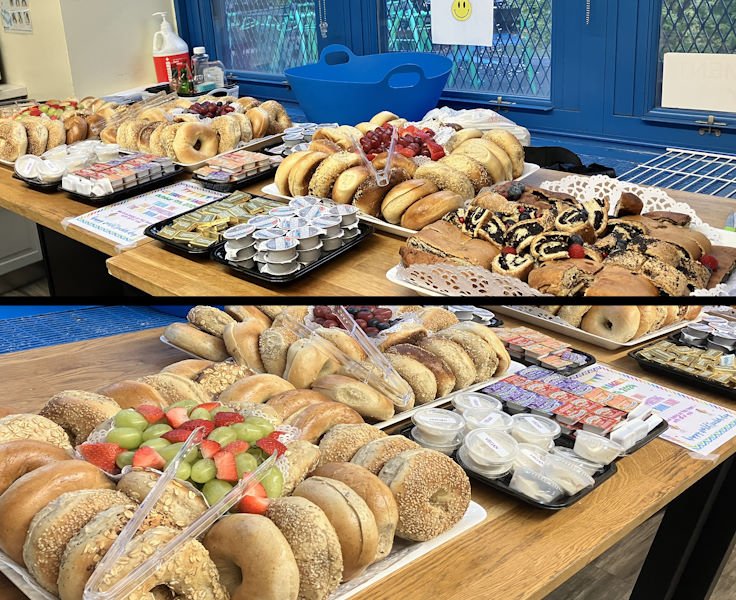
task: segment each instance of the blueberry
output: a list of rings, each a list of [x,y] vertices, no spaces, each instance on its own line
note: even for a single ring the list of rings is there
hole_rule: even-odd
[[[571,237],[571,243],[581,245],[583,245],[584,241],[582,237],[578,234],[573,234]]]
[[[378,325],[376,326],[379,331],[382,331],[389,328],[391,325],[390,323],[386,322],[382,323],[378,323]]]
[[[526,213],[521,213],[519,216],[519,221],[523,221],[531,219],[531,215],[530,214],[525,212]]]
[[[587,221],[589,217],[589,214],[587,210],[586,209],[582,209],[581,212],[581,218]]]
[[[519,199],[525,190],[525,184],[517,182],[508,187],[507,194],[508,200],[515,201]]]
[[[367,323],[368,326],[371,327],[379,327],[377,326],[381,323],[375,318],[371,318]]]
[[[350,315],[355,316],[359,311],[359,309],[358,308],[354,306],[350,306],[347,310]]]
[[[220,107],[224,104],[221,102],[217,102],[217,106]]]

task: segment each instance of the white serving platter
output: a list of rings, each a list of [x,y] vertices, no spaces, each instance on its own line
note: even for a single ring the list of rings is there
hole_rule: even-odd
[[[277,134],[252,140],[246,143],[240,143],[236,148],[199,162],[195,163],[186,163],[174,162],[174,164],[183,167],[186,171],[191,172],[204,166],[208,161],[231,153],[236,151],[245,150],[255,152],[267,147],[273,146],[281,143],[284,134]]]

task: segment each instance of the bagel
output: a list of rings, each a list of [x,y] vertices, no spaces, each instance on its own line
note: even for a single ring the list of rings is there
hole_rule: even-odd
[[[486,143],[489,148],[500,162],[503,167],[505,180],[509,180],[513,179],[513,164],[509,156],[504,149],[497,144],[486,137],[485,137],[480,140]]]
[[[648,305],[638,306],[640,317],[639,326],[631,339],[637,339],[650,331],[652,331],[654,326],[658,319],[657,307]]]
[[[167,156],[166,149],[163,143],[163,132],[170,126],[165,123],[161,123],[161,126],[157,127],[151,134],[149,141],[149,145],[152,154],[160,156]],[[107,126],[100,134],[101,140],[109,143],[106,137],[106,132],[110,131],[108,135],[112,136],[114,131],[116,133],[116,128],[113,126]],[[115,139],[111,140],[114,144]]]
[[[22,124],[19,121],[4,119],[0,120],[0,160],[13,162],[27,153],[28,143],[28,139],[26,131]]]
[[[73,449],[68,436],[64,429],[49,419],[39,415],[22,413],[20,414],[13,414],[0,418],[0,443],[16,440],[33,440],[47,442],[68,451]]]
[[[336,402],[328,402],[324,403],[309,405],[290,416],[284,423],[300,430],[299,439],[313,443],[317,443],[320,437],[337,424],[352,423],[363,423],[363,419],[358,412],[346,405]]]
[[[388,398],[367,384],[348,376],[332,374],[323,376],[314,381],[311,387],[335,401],[350,407],[363,417],[379,421],[390,419],[394,414],[394,406]]]
[[[150,153],[151,151],[150,141],[153,134],[159,128],[163,129],[166,125],[160,122],[151,122],[150,124],[140,130],[138,136],[138,147],[141,152]]]
[[[293,343],[289,348],[287,354],[287,360],[283,376],[288,381],[297,389],[308,389],[315,380],[327,370],[331,370],[331,359],[311,340],[302,338]]]
[[[308,190],[310,195],[320,198],[330,198],[332,193],[332,189],[339,175],[346,170],[352,167],[358,166],[362,163],[360,156],[351,152],[340,152],[329,156],[322,162],[320,163],[310,181]]]
[[[228,152],[236,148],[241,139],[242,133],[241,127],[239,121],[231,114],[226,114],[213,118],[211,126],[217,134],[218,140],[217,154]]]
[[[275,524],[268,518],[255,514],[238,514],[225,516],[214,524],[207,532],[202,542],[218,571],[221,584],[225,587],[231,600],[249,600],[253,598],[260,600],[296,600],[299,592],[299,570],[292,550],[287,540]],[[247,542],[248,552],[243,552],[240,545]]]
[[[381,205],[381,213],[384,219],[390,223],[397,224],[399,223],[404,213],[416,202],[427,196],[436,193],[438,190],[437,186],[431,181],[420,179],[409,179],[393,187],[385,196]]]
[[[46,151],[48,142],[49,130],[43,125],[44,118],[29,116],[19,120],[25,129],[27,138],[27,153],[38,156],[42,154]]]
[[[491,144],[486,140],[473,138],[465,141],[455,148],[453,153],[464,154],[473,158],[482,164],[487,170],[494,183],[499,183],[507,180],[505,167],[491,148]]]
[[[160,373],[171,373],[187,377],[188,379],[195,380],[199,373],[206,368],[213,365],[213,361],[198,359],[185,359],[171,364],[161,369]]]
[[[398,508],[390,489],[375,475],[362,467],[348,462],[335,462],[317,468],[311,475],[338,481],[346,485],[356,493],[366,504],[373,515],[378,534],[378,538],[375,561],[380,560],[389,554],[393,545],[395,532],[398,522]]]
[[[498,367],[499,360],[497,355],[492,346],[482,338],[472,332],[466,330],[456,329],[453,325],[452,327],[439,331],[436,335],[449,339],[461,346],[469,356],[473,362],[476,370],[476,383],[488,380],[492,378]]]
[[[311,476],[296,487],[293,492],[293,496],[306,498],[321,508],[334,528],[340,542],[343,565],[342,581],[348,581],[360,575],[376,558],[378,542],[378,531],[375,518],[365,501],[351,488],[343,482],[325,477]]]
[[[246,111],[259,105],[260,101],[253,97],[245,96],[247,97],[242,97],[236,100],[236,103],[240,104],[244,109]]]
[[[245,111],[246,116],[250,120],[254,139],[259,139],[265,136],[270,126],[270,119],[268,113],[259,106],[255,106]]]
[[[264,372],[264,367],[259,350],[259,337],[266,328],[263,323],[257,319],[249,319],[242,322],[235,322],[228,324],[225,328],[223,336],[223,340],[228,351],[238,364],[249,367],[260,372]]]
[[[290,389],[270,397],[265,403],[277,412],[282,419],[286,419],[303,408],[316,404],[327,402],[331,402],[331,399],[323,394],[313,390]]]
[[[472,157],[467,155],[458,153],[443,157],[437,163],[445,164],[458,171],[465,174],[470,180],[474,187],[476,195],[482,188],[492,185],[493,181],[485,166]]]
[[[463,321],[450,326],[448,329],[457,330],[465,330],[483,339],[492,347],[498,361],[496,369],[492,376],[499,376],[505,373],[508,369],[510,365],[510,356],[505,346],[498,336],[488,327],[479,323],[468,321]]]
[[[419,179],[425,179],[431,181],[437,186],[439,190],[447,190],[455,192],[464,200],[469,200],[475,197],[475,189],[470,179],[463,173],[447,165],[434,162],[429,162],[418,167],[414,174],[414,178]]]
[[[350,462],[365,468],[377,476],[385,464],[393,457],[407,450],[419,449],[421,447],[415,442],[402,435],[391,435],[370,441],[359,449],[352,458]]]
[[[223,392],[232,384],[240,380],[256,374],[256,371],[244,366],[231,361],[223,361],[225,362],[215,363],[211,366],[204,369],[197,375],[196,382],[208,395],[216,396]]]
[[[183,123],[176,132],[172,145],[174,153],[178,162],[186,164],[192,164],[201,162],[213,157],[218,153],[219,142],[217,133],[211,127],[198,123]]]
[[[283,375],[286,367],[288,350],[291,345],[299,339],[297,335],[285,327],[275,326],[267,329],[259,336],[258,345],[260,356],[263,363],[265,372],[278,375]]]
[[[437,336],[431,336],[418,341],[416,345],[442,359],[455,376],[455,383],[454,390],[461,390],[467,388],[475,382],[477,373],[473,362],[467,352],[458,344],[449,339],[447,339]]]
[[[161,132],[158,142],[152,134],[151,144],[153,148],[161,146],[162,150],[161,155],[171,158],[178,161],[177,155],[174,147],[174,143],[176,139],[176,135],[181,128],[188,123],[178,122],[166,126],[160,130]],[[198,123],[189,123],[187,124],[207,127]],[[154,134],[158,132],[158,128],[154,133]],[[208,127],[207,130],[212,131]]]
[[[398,116],[389,111],[384,110],[378,113],[371,118],[369,122],[377,126],[382,126],[390,121],[395,120],[399,118]]]
[[[387,357],[397,355],[404,357],[429,369],[432,378],[435,382],[436,397],[442,398],[449,394],[454,388],[456,381],[453,373],[443,360],[430,352],[416,345],[408,344],[398,344],[391,347],[386,354]],[[420,403],[418,398],[415,393],[416,402]]]
[[[54,148],[65,143],[66,139],[66,133],[62,122],[55,119],[42,119],[42,123],[46,128],[48,132],[48,136],[46,150]]]
[[[316,334],[330,342],[349,358],[358,362],[365,360],[368,356],[364,349],[352,336],[342,329],[336,328],[330,328],[320,327],[315,330]]]
[[[169,405],[183,400],[192,399],[201,403],[209,401],[210,397],[206,390],[195,382],[185,377],[171,373],[161,373],[142,377],[138,380],[153,387],[164,399]]]
[[[77,490],[64,493],[41,509],[34,517],[30,525],[23,549],[23,558],[31,575],[43,588],[52,594],[59,595],[57,582],[62,555],[67,544],[88,522],[100,512],[115,506],[124,506],[131,501],[125,494],[114,490],[101,489],[99,490]]]
[[[387,353],[386,358],[402,379],[404,379],[411,388],[415,399],[415,404],[420,405],[434,401],[438,396],[437,385],[437,381],[429,367],[410,357],[394,353]],[[400,344],[397,346],[406,346],[406,344]]]
[[[99,394],[75,390],[67,390],[54,395],[41,410],[38,414],[55,422],[67,432],[73,445],[76,446],[86,441],[88,436],[97,426],[116,415],[121,409],[120,405],[111,398]]]
[[[396,535],[402,538],[414,541],[426,541],[434,538],[455,526],[462,518],[469,507],[471,496],[471,487],[467,476],[461,467],[449,457],[437,451],[425,449],[415,449],[401,452],[385,463],[378,476],[389,488],[393,494],[398,508],[399,517]]]
[[[450,139],[445,146],[445,151],[450,155],[460,144],[469,139],[481,138],[484,134],[478,129],[471,128],[469,129],[462,129],[454,134]]]
[[[623,343],[633,339],[639,328],[641,316],[638,306],[626,306],[612,305],[610,306],[593,306],[585,313],[580,324],[580,328],[595,335],[618,342]]]
[[[401,183],[410,179],[409,175],[403,168],[392,168],[389,177],[389,183],[385,186],[379,186],[376,180],[372,175],[365,179],[363,183],[358,187],[354,195],[353,204],[355,206],[365,214],[376,217],[380,214],[382,204],[389,191]]]
[[[304,157],[310,153],[310,149],[305,151],[295,152],[285,157],[276,170],[274,177],[276,185],[280,194],[288,196],[291,195],[289,187],[289,175],[292,168]]]
[[[287,496],[291,494],[296,486],[307,477],[310,472],[317,466],[321,453],[317,446],[305,440],[294,440],[288,446],[283,459],[285,463],[284,474],[284,481],[281,496]]]
[[[273,100],[269,100],[260,104],[260,108],[268,114],[269,118],[269,126],[267,132],[268,135],[273,135],[282,133],[287,128],[292,127],[292,121],[282,104]]]
[[[160,108],[154,107],[145,110],[138,114],[138,118],[150,121],[163,122],[169,122],[166,112]]]
[[[278,376],[266,373],[253,375],[237,381],[230,385],[229,387],[219,394],[218,400],[224,404],[231,406],[239,407],[243,404],[247,403],[260,404],[264,403],[274,396],[287,391],[295,390],[294,386],[287,381]]]
[[[66,132],[66,143],[69,145],[87,138],[87,123],[81,115],[74,115],[64,119],[64,125]]]
[[[0,495],[6,491],[12,483],[31,471],[51,463],[64,460],[70,460],[72,457],[68,451],[47,442],[32,440],[15,440],[0,444],[0,484]]]
[[[215,336],[222,337],[227,325],[235,323],[235,319],[225,312],[213,306],[201,305],[197,305],[188,311],[187,316],[188,321],[203,331]]]
[[[322,438],[319,445],[320,453],[319,465],[324,465],[330,463],[346,462],[350,461],[358,450],[370,441],[387,437],[386,433],[374,426],[364,423],[358,424],[338,424],[327,431]]]
[[[325,600],[338,586],[342,578],[343,565],[340,541],[334,528],[323,511],[316,505],[303,497],[286,497],[272,500],[264,516],[270,519],[279,529],[291,547],[299,573],[299,588],[298,599],[303,600]]]
[[[14,561],[22,566],[26,566],[23,560],[23,546],[33,517],[45,506],[66,492],[84,489],[106,489],[111,490],[115,487],[99,468],[85,461],[79,460],[65,460],[51,463],[38,468],[17,479],[0,497],[0,549]]]
[[[502,129],[493,129],[483,134],[483,138],[495,143],[507,154],[512,163],[512,178],[518,178],[523,174],[525,153],[522,145],[516,137],[509,131]]]
[[[322,152],[328,155],[334,154],[338,152],[342,151],[342,148],[335,143],[327,139],[318,139],[311,142],[308,148],[311,151],[317,151]]]
[[[182,323],[176,322],[166,327],[163,334],[165,339],[176,346],[184,350],[202,358],[214,361],[222,361],[227,359],[229,355],[222,339],[216,336],[210,335],[187,323]]]
[[[136,408],[141,405],[150,405],[165,408],[168,404],[161,394],[151,386],[142,382],[131,380],[126,380],[114,383],[99,390],[98,394],[113,399],[118,405],[120,409]],[[208,361],[196,361],[206,363]]]
[[[369,171],[365,166],[359,165],[345,170],[337,177],[332,190],[331,197],[334,202],[340,204],[350,204],[358,188],[369,176]]]
[[[138,135],[141,129],[148,126],[151,122],[144,120],[133,119],[125,121],[118,126],[116,142],[122,148],[130,150],[138,150]],[[69,143],[68,138],[67,139],[67,143]]]
[[[236,120],[239,126],[240,130],[240,141],[246,143],[251,141],[253,137],[253,133],[252,126],[250,121],[245,114],[240,113],[236,112],[230,113],[230,116]]]
[[[392,158],[391,164],[392,168],[403,168],[412,177],[414,177],[415,172],[418,167],[418,165],[412,158],[396,153]],[[388,156],[388,152],[383,152],[379,154],[371,161],[373,166],[377,170],[384,169],[386,165]]]
[[[220,582],[218,572],[207,551],[197,539],[191,539],[183,544],[168,560],[161,562],[157,569],[129,594],[127,598],[150,598],[152,590],[158,586],[167,586],[180,600],[228,600],[227,592]],[[114,586],[117,582],[147,559],[158,547],[166,545],[178,534],[178,530],[163,526],[150,529],[133,538],[129,544],[124,555],[119,558],[101,578],[99,590],[104,592]]]
[[[318,167],[330,156],[321,152],[308,152],[305,156],[301,157],[299,161],[289,170],[288,181],[289,194],[292,196],[303,196],[310,193],[310,184]]]

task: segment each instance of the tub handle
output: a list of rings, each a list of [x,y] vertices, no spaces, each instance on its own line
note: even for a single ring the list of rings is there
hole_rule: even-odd
[[[341,44],[330,44],[323,49],[320,55],[320,62],[330,65],[339,64],[344,64],[349,62],[357,56],[351,51],[351,49]],[[345,57],[345,60],[328,63],[328,57],[333,57],[337,55],[341,55]]]
[[[387,86],[395,89],[409,87],[414,87],[414,84],[410,86],[398,85],[392,85],[390,81],[394,75],[405,73],[416,73],[419,77],[419,82],[424,81],[426,78],[424,70],[420,65],[410,63],[406,64],[400,65],[390,70],[383,79],[382,83]]]

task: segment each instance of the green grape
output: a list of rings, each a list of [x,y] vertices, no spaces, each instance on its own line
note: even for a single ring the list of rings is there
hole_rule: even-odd
[[[149,425],[149,424],[145,417],[133,409],[126,409],[117,413],[114,418],[115,426],[123,428],[133,428],[142,431],[146,429]]]
[[[107,435],[107,442],[117,444],[127,450],[133,450],[138,448],[142,441],[142,434],[139,429],[128,427],[118,427],[110,430]]]
[[[199,404],[197,401],[190,399],[185,399],[174,403],[168,406],[165,410],[168,411],[168,409],[176,407],[186,407],[187,409],[195,407]]]
[[[200,459],[191,466],[191,470],[190,479],[197,483],[203,484],[215,478],[217,471],[215,463],[213,459]]]
[[[119,454],[116,458],[116,465],[122,469],[125,466],[132,465],[134,453],[136,452],[132,451],[127,451]]]
[[[210,411],[210,412],[214,419],[214,415],[220,412],[232,412],[233,408],[232,407],[222,406],[218,406],[214,408]]]
[[[235,459],[238,476],[239,478],[243,476],[243,473],[251,473],[256,469],[259,463],[257,459],[252,455],[245,452],[236,455]]]
[[[237,423],[229,426],[236,434],[238,440],[245,441],[249,443],[255,442],[263,437],[261,428],[249,423],[245,422],[243,423]]]
[[[260,417],[253,416],[245,417],[245,423],[248,423],[260,429],[262,433],[258,439],[262,438],[267,436],[274,431],[274,427],[272,423],[268,420],[264,418]]]
[[[178,442],[165,447],[158,451],[167,463],[172,461],[184,443],[182,442]],[[192,447],[184,459],[185,462],[191,463],[200,458],[198,448]]]
[[[257,460],[259,464],[267,459],[269,455],[264,452],[264,451],[257,447],[250,447],[245,453],[252,455]]]
[[[151,447],[157,451],[158,451],[171,445],[169,441],[163,438],[153,438],[143,442],[140,447]]]
[[[222,448],[226,447],[229,444],[237,439],[237,436],[235,431],[229,427],[220,427],[216,428],[209,434],[208,439],[218,442]]]
[[[179,479],[184,480],[188,480],[191,474],[191,465],[185,461],[180,463],[176,476]]]
[[[260,480],[269,498],[274,498],[280,497],[283,489],[284,479],[282,472],[276,467],[272,467],[263,474]]]
[[[171,426],[162,423],[149,426],[142,432],[142,438],[145,442],[154,438],[159,438],[165,433],[172,430]]]
[[[190,413],[189,418],[192,420],[199,419],[203,419],[212,421],[212,417],[209,411],[204,408],[196,408]]]
[[[216,479],[206,482],[202,488],[202,492],[210,506],[214,505],[217,502],[223,497],[232,489],[233,485],[224,481]]]

